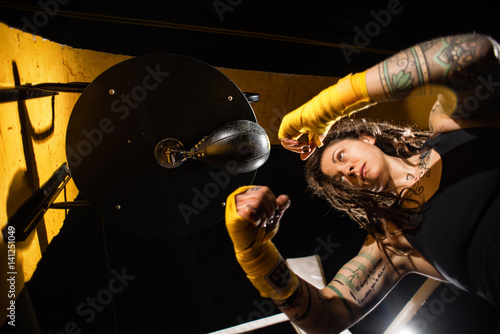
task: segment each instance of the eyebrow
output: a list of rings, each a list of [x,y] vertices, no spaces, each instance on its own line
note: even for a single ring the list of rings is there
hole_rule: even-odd
[[[337,162],[335,158],[336,154],[336,152],[341,148],[338,148],[334,150],[331,157],[331,161],[334,163],[335,163]]]

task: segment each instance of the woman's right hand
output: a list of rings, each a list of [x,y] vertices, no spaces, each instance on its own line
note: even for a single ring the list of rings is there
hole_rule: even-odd
[[[271,239],[276,233],[278,229],[279,223],[285,211],[290,205],[290,198],[286,195],[281,195],[276,198],[270,189],[265,186],[250,186],[252,187],[239,188],[229,197],[234,196],[234,203],[228,198],[228,206],[226,209],[226,226],[235,246],[236,251],[242,251],[263,243]]]
[[[297,288],[299,282],[298,278],[288,267],[271,240],[277,231],[279,223],[290,203],[288,195],[281,195],[276,198],[269,188],[264,186],[249,186],[238,189],[229,196],[226,205],[226,226],[233,243],[237,260],[251,282],[259,291],[262,297],[278,300],[284,300],[290,297]]]

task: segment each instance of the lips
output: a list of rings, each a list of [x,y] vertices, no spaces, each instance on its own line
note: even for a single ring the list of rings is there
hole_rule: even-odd
[[[363,165],[360,170],[360,175],[363,181],[365,181],[366,175],[366,164],[363,164]]]

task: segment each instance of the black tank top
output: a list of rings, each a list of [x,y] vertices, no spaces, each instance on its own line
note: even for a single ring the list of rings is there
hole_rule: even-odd
[[[438,191],[426,202],[421,213],[422,223],[417,230],[404,232],[407,239],[449,282],[486,299],[498,307],[500,303],[500,128],[475,128],[439,134],[428,141],[427,146],[434,148],[442,157],[442,173]]]

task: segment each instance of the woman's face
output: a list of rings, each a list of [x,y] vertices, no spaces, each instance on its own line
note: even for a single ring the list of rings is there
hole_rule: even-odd
[[[378,192],[386,190],[389,183],[390,179],[387,157],[375,144],[374,138],[370,136],[364,136],[360,139],[346,139],[335,142],[326,148],[321,159],[321,168],[322,172],[338,181],[347,183],[349,185]]]

